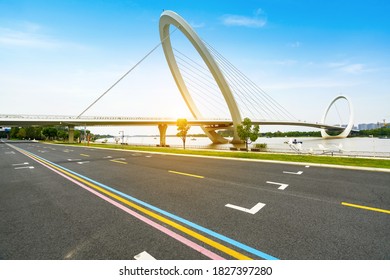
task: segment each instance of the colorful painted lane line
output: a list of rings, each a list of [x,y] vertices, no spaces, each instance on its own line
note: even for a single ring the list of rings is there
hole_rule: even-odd
[[[360,205],[345,202],[341,202],[341,205],[350,207],[362,209],[371,211],[384,213],[386,214],[390,214],[390,210],[388,210],[377,208],[371,207]]]
[[[222,235],[203,227],[165,211],[114,189],[75,172],[58,165],[29,152],[11,145],[15,149],[43,165],[64,177],[98,196],[130,214],[146,222],[147,218],[143,216],[139,217],[137,213],[131,210],[119,203],[114,200],[116,200],[149,216],[182,232],[220,251],[237,259],[251,259],[251,258],[221,244],[213,240],[162,216],[144,208],[143,206],[196,229],[213,237],[221,240],[252,254],[264,259],[273,260],[277,260],[277,258]],[[174,232],[170,231],[169,235],[190,247],[204,254],[213,259],[223,259],[223,258],[181,236],[175,236]],[[161,231],[168,229],[157,224],[153,227],[161,226]],[[149,219],[148,224],[155,223]],[[200,248],[195,249],[198,245]]]

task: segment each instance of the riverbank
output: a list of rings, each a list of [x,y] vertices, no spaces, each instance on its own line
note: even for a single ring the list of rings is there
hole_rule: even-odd
[[[258,152],[227,151],[204,149],[187,149],[185,150],[177,148],[163,147],[139,146],[114,144],[102,144],[90,143],[89,147],[126,150],[146,152],[155,152],[171,154],[191,155],[228,158],[247,159],[271,161],[275,161],[308,164],[312,163],[322,165],[346,166],[353,167],[379,168],[384,169],[390,169],[390,159],[363,158],[357,157],[334,156],[328,155],[293,154]],[[67,145],[86,146],[86,143],[80,144],[65,144]],[[66,143],[57,143],[61,145]]]
[[[312,137],[290,138],[284,137],[272,138],[260,137],[250,146],[252,147],[258,144],[266,144],[266,151],[272,153],[295,154],[310,154],[315,155],[330,154],[354,157],[390,158],[390,139],[368,138],[325,139],[318,137]],[[108,138],[96,140],[96,143],[106,142],[106,144],[124,143],[133,146],[147,146],[156,147],[159,143],[159,137],[153,136],[126,136],[122,138]],[[235,148],[239,149],[244,147],[244,144],[213,144],[208,138],[202,137],[187,137],[186,146],[190,149],[199,149],[222,150],[227,151],[231,148]],[[166,142],[171,148],[182,148],[182,142],[179,137],[167,137]],[[294,138],[300,144],[296,145],[288,143],[294,142]]]

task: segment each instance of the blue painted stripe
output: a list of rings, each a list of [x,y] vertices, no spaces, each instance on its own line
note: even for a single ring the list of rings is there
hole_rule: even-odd
[[[22,150],[33,155],[38,158],[59,168],[68,172],[97,185],[103,188],[119,195],[130,200],[148,208],[182,223],[186,225],[196,229],[202,232],[210,235],[218,239],[228,243],[252,254],[267,260],[279,260],[275,257],[232,239],[223,235],[201,226],[197,224],[175,215],[152,205],[145,202],[136,198],[126,194],[106,185],[96,181],[90,178],[68,169],[52,162],[39,156],[27,151]]]

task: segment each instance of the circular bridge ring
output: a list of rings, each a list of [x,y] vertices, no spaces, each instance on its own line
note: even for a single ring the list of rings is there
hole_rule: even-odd
[[[330,104],[326,110],[322,120],[323,125],[325,122],[330,109],[335,102],[340,99],[344,99],[348,102],[349,112],[349,121],[347,126],[343,131],[343,132],[338,135],[334,136],[329,135],[324,128],[321,131],[321,136],[324,138],[346,138],[349,134],[353,128],[354,116],[353,108],[351,103],[347,97],[343,95],[340,95],[333,99],[333,100]]]
[[[206,64],[210,72],[213,76],[228,106],[234,126],[240,125],[242,121],[241,115],[236,102],[229,86],[225,78],[217,64],[207,48],[199,37],[189,24],[184,19],[174,12],[170,11],[164,11],[160,18],[159,27],[160,37],[164,53],[168,64],[175,81],[185,101],[193,116],[197,119],[202,118],[202,116],[191,96],[184,81],[178,66],[173,52],[170,37],[169,28],[170,24],[176,27],[183,33],[193,46]],[[235,138],[239,138],[238,137],[235,131]]]

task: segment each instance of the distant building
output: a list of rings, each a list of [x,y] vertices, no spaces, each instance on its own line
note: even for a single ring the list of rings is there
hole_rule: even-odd
[[[380,122],[376,123],[371,123],[365,124],[367,123],[359,124],[358,125],[358,129],[361,130],[370,130],[377,129],[383,127],[384,127],[384,123],[379,123]]]

